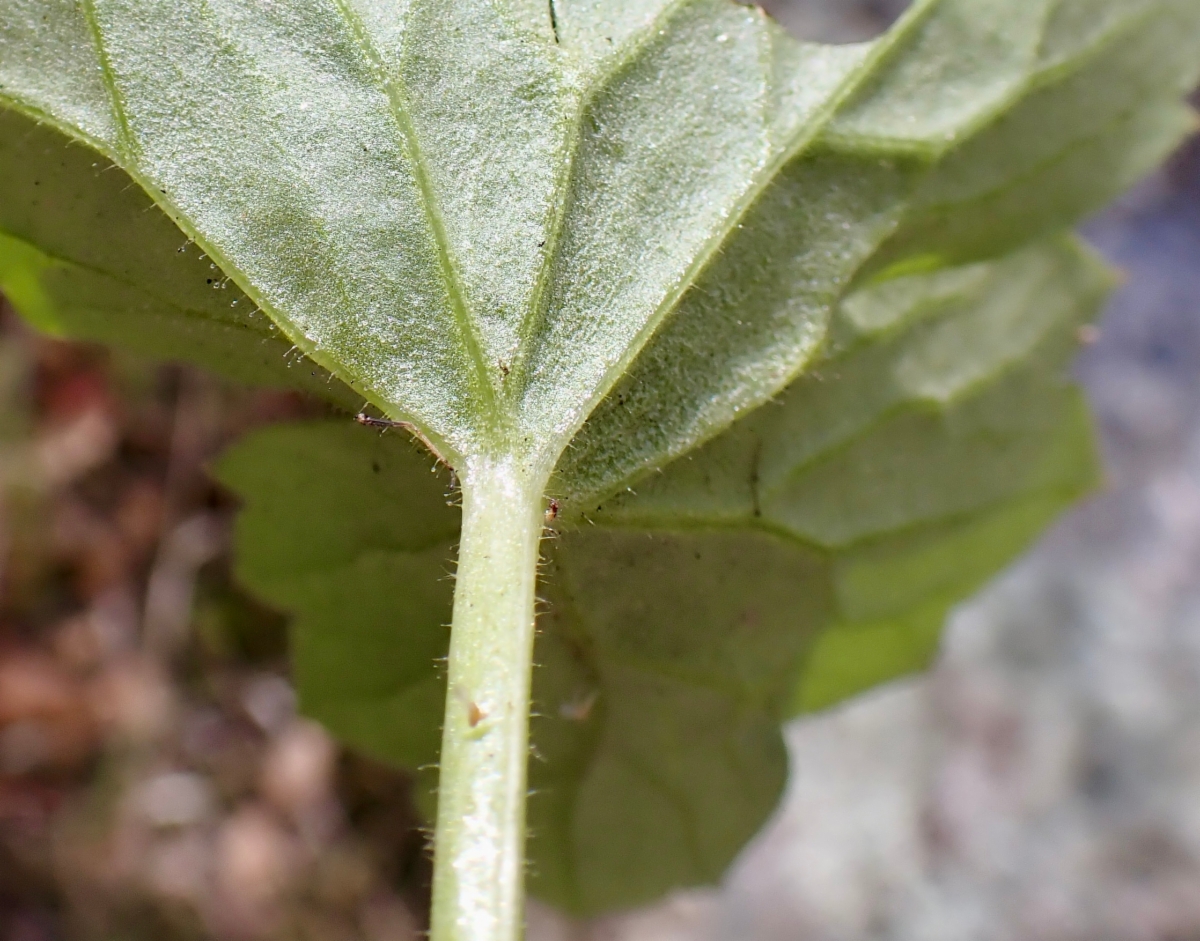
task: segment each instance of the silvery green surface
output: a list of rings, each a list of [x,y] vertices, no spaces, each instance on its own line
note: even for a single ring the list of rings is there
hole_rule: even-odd
[[[835,297],[865,264],[962,261],[1006,250],[1033,234],[1063,226],[1128,183],[1165,153],[1189,120],[1178,98],[1194,70],[1195,6],[1178,0],[1046,0],[1034,3],[952,0],[919,4],[874,44],[840,47],[797,43],[757,11],[718,0],[646,4],[521,0],[386,4],[354,0],[255,5],[236,0],[190,5],[107,0],[7,0],[0,9],[0,100],[90,146],[127,172],[299,349],[390,414],[414,420],[453,463],[476,451],[510,451],[547,468],[608,391],[617,384],[558,477],[565,497],[603,492],[689,449],[783,388],[814,355]],[[45,235],[18,218],[2,228],[22,245],[44,250]]]
[[[794,42],[758,11],[723,1],[471,0],[455,3],[319,0],[265,5],[238,0],[0,0],[0,162],[0,285],[34,323],[216,367],[243,379],[299,385],[351,408],[363,399],[414,424],[452,466],[499,454],[551,479],[563,536],[549,548],[536,736],[546,761],[532,764],[533,888],[566,907],[592,911],[715,877],[774,805],[785,774],[777,722],[927,662],[945,609],[1001,564],[1094,476],[1085,416],[1063,375],[1076,328],[1095,305],[1105,278],[1059,233],[1161,160],[1193,121],[1181,99],[1200,67],[1200,8],[1183,0],[926,0],[874,43],[839,47]],[[349,426],[274,430],[231,456],[223,474],[246,496],[243,574],[266,597],[297,613],[295,656],[305,705],[352,743],[409,765],[432,761],[442,691],[431,661],[443,649],[451,583],[441,580],[459,525],[440,484],[405,446]]]
[[[653,899],[669,888],[714,881],[776,806],[787,771],[779,723],[798,711],[816,709],[929,662],[946,609],[1019,551],[1048,520],[1096,481],[1088,418],[1066,374],[1078,331],[1105,292],[1107,276],[1068,241],[1034,247],[1002,261],[904,278],[890,300],[872,289],[851,296],[835,318],[842,344],[782,398],[577,526],[563,525],[547,548],[535,673],[530,851],[532,891],[568,911],[593,912]],[[407,442],[339,422],[279,426],[253,436],[224,458],[217,473],[247,504],[238,529],[241,578],[265,598],[296,615],[292,650],[302,707],[345,740],[388,761],[430,771],[437,759],[437,724],[446,685],[435,665],[447,647],[452,585],[444,576],[459,522],[445,479]]]

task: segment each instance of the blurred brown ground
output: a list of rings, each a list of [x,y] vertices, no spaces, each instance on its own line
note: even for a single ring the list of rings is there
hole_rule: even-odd
[[[421,926],[429,868],[404,777],[339,750],[320,727],[296,717],[286,674],[285,622],[241,593],[230,576],[229,529],[235,506],[203,470],[226,443],[255,425],[312,413],[316,407],[288,394],[233,389],[191,369],[134,362],[98,349],[34,336],[6,309],[0,319],[0,855],[0,935],[12,941],[75,939],[307,938],[409,941]]]

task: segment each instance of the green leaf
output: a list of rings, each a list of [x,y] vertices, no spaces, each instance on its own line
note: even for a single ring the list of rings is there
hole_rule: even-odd
[[[1179,36],[1195,35],[1196,12],[1193,4],[1131,0],[1120,3],[1094,1],[1056,4],[1041,31],[1037,56],[1017,88],[1010,91],[1005,110],[949,152],[916,193],[903,222],[871,263],[874,268],[915,258],[931,263],[958,263],[1007,252],[1036,235],[1052,232],[1113,198],[1168,155],[1182,135],[1195,128],[1195,117],[1182,100],[1197,81],[1195,42],[1178,42]],[[895,126],[896,117],[908,113],[895,100],[896,85],[892,97],[879,102],[872,120],[886,126],[890,118],[888,149],[905,146],[947,148],[931,127]],[[831,130],[830,143],[855,150],[882,145],[857,135],[878,133],[865,115],[853,112]]]
[[[815,145],[785,165],[649,345],[565,451],[554,485],[561,497],[588,501],[622,489],[631,479],[678,456],[719,432],[733,417],[761,404],[807,367],[828,322],[828,312],[851,280],[923,270],[1006,254],[1030,239],[1060,230],[1098,208],[1160,161],[1196,120],[1180,99],[1200,75],[1200,8],[1187,1],[1066,0],[1046,4],[966,0],[917,5],[881,58]]]
[[[240,536],[246,581],[296,616],[295,657],[303,704],[349,742],[410,766],[432,763],[452,586],[457,666],[475,687],[450,685],[441,789],[453,835],[441,834],[435,937],[509,939],[517,929],[513,858],[521,830],[525,666],[487,646],[530,630],[538,498],[552,493],[562,534],[547,550],[534,736],[544,760],[531,766],[534,888],[570,909],[590,912],[714,878],[774,805],[785,771],[777,723],[927,662],[944,613],[1094,480],[1087,416],[1064,376],[1075,328],[1094,308],[1105,278],[1061,233],[1161,159],[1194,121],[1180,99],[1200,73],[1200,7],[1192,0],[921,0],[877,42],[839,48],[792,41],[759,11],[722,0],[292,0],[0,0],[0,214],[0,284],[28,317],[46,328],[205,363],[243,379],[300,385],[351,408],[364,399],[412,427],[462,479],[465,512],[458,584],[443,579],[459,525],[440,481],[408,445],[339,424],[273,429],[243,446],[221,472],[249,501]],[[462,867],[472,831],[496,837]],[[476,802],[473,779],[497,788]],[[288,368],[292,347],[310,360]]]
[[[921,2],[885,38],[864,46],[828,47],[793,42],[758,12],[718,0],[630,3],[326,0],[249,9],[242,0],[181,7],[163,0],[8,0],[0,11],[0,97],[85,142],[121,166],[295,344],[389,414],[414,420],[453,463],[481,450],[515,451],[549,465],[615,382],[631,417],[624,426],[612,396],[559,473],[563,492],[617,485],[711,437],[735,417],[780,391],[816,350],[833,301],[847,280],[874,254],[877,265],[930,254],[953,261],[1011,250],[1022,239],[1065,226],[1150,166],[1181,134],[1186,116],[1179,95],[1196,76],[1198,18],[1185,0],[995,0]],[[45,251],[63,227],[46,218],[46,233],[25,240]],[[660,440],[631,448],[630,420]],[[150,254],[154,238],[139,233],[131,258]]]
[[[349,389],[309,361],[294,356],[294,347],[268,318],[168,220],[125,174],[90,150],[65,142],[61,135],[13,111],[0,111],[0,272],[0,287],[27,319],[48,333],[117,344],[151,357],[188,360],[242,382],[296,387],[350,409],[360,402]]]
[[[795,712],[818,708],[929,662],[946,610],[1022,549],[1047,521],[1096,480],[1093,448],[1083,402],[1065,379],[1078,328],[1095,310],[1109,282],[1100,268],[1070,243],[1029,249],[1004,260],[890,282],[850,296],[836,317],[838,345],[779,400],[561,532],[548,548],[535,675],[534,761],[530,765],[533,890],[556,904],[584,913],[651,899],[670,887],[713,881],[776,805],[787,769],[778,723]],[[434,765],[443,682],[435,666],[448,644],[451,557],[458,512],[447,504],[446,482],[409,443],[343,422],[283,426],[261,432],[224,458],[217,473],[247,501],[239,523],[240,574],[261,595],[295,614],[293,657],[303,707],[345,740],[392,762],[413,767]]]
[[[346,743],[414,770],[436,759],[444,686],[433,665],[446,654],[453,583],[449,577],[460,514],[446,499],[447,481],[412,444],[392,435],[382,436],[346,421],[278,425],[255,434],[222,459],[217,475],[242,495],[247,505],[236,521],[239,576],[270,604],[298,613],[292,629],[291,663],[303,710],[318,717]]]

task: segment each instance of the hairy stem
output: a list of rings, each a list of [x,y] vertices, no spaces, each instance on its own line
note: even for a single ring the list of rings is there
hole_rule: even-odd
[[[432,941],[518,941],[522,937],[526,782],[530,690],[538,548],[543,526],[542,501],[544,478],[528,473],[512,460],[483,460],[468,464],[463,473],[463,520],[449,661],[448,690],[441,757],[431,935]]]

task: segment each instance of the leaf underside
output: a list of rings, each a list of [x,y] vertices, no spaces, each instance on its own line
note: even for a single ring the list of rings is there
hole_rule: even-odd
[[[315,0],[267,5],[225,0],[0,0],[0,179],[0,286],[25,316],[45,329],[199,363],[240,380],[298,387],[350,410],[364,401],[416,425],[452,465],[501,451],[549,471],[561,518],[546,550],[530,801],[532,891],[573,911],[594,912],[715,879],[776,804],[787,768],[778,723],[927,663],[946,610],[1021,549],[1064,506],[1096,480],[1086,410],[1066,377],[1078,326],[1094,314],[1108,280],[1062,231],[1158,163],[1194,121],[1181,101],[1200,65],[1200,9],[1188,0],[924,0],[874,44],[832,48],[792,41],[759,12],[720,0],[459,0]],[[408,442],[338,422],[271,428],[235,449],[218,473],[247,500],[238,539],[245,582],[295,617],[293,657],[303,706],[349,743],[432,776],[445,689],[434,663],[446,650],[458,512],[445,501],[448,484]]]
[[[652,898],[673,886],[713,881],[776,805],[787,770],[779,722],[927,664],[946,610],[1022,548],[1057,512],[1096,481],[1086,409],[1065,375],[1079,325],[1092,315],[1108,281],[1094,262],[1069,243],[1053,243],[1005,259],[903,279],[904,308],[865,291],[842,310],[847,345],[746,421],[548,542],[535,678],[530,817],[533,892],[575,911],[595,911]],[[261,596],[296,614],[292,652],[303,707],[348,742],[395,763],[424,768],[435,764],[445,683],[435,664],[447,647],[452,585],[447,575],[459,514],[447,501],[448,483],[410,443],[338,422],[276,426],[249,439],[224,459],[217,474],[247,501],[239,521],[240,575]]]

